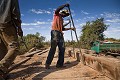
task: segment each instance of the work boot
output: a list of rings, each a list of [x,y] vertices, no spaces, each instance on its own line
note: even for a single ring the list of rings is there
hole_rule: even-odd
[[[45,64],[45,69],[50,69],[50,65],[49,64]]]
[[[67,66],[61,65],[56,65],[56,68],[65,68]]]

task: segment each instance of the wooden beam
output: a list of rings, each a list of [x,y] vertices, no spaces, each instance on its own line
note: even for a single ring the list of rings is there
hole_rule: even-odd
[[[39,53],[37,54],[40,55],[48,51],[48,49],[43,51]]]
[[[38,51],[29,52],[31,53],[28,52],[22,56],[30,57],[34,56],[33,55],[38,53],[42,51],[43,50],[36,50]]]
[[[8,70],[8,72],[9,72],[20,66],[22,64],[26,62],[31,59],[30,57],[26,57],[25,59],[21,61],[16,64],[12,65]]]
[[[84,62],[85,62],[87,66],[89,66],[94,69],[105,75],[111,79],[115,80],[119,80],[120,78],[120,61],[118,59],[103,57],[99,57],[93,56],[89,54],[84,54]]]

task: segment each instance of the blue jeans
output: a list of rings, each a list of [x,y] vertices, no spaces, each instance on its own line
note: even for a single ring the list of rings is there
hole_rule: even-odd
[[[46,62],[46,64],[50,65],[54,57],[54,56],[56,49],[57,45],[59,49],[58,59],[57,64],[59,66],[63,66],[64,61],[64,57],[65,47],[63,35],[61,32],[54,30],[52,30],[51,33],[51,46]]]

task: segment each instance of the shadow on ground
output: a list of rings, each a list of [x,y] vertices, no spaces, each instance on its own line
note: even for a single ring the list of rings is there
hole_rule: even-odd
[[[51,73],[57,71],[67,69],[77,65],[79,62],[75,61],[71,62],[69,64],[65,63],[65,66],[67,67],[63,68],[56,68],[55,66],[51,66],[51,68],[49,69],[45,69],[44,67],[36,66],[41,64],[41,62],[35,62],[31,64],[27,65],[21,65],[19,68],[19,69],[22,68],[22,70],[20,70],[10,73],[10,79],[16,79],[25,80],[25,78],[29,78],[30,76],[30,79],[35,80],[41,80],[46,76]],[[35,76],[34,77],[31,75],[35,74]]]

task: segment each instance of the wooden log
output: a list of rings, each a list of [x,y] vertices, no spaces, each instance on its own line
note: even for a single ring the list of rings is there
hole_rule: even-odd
[[[36,47],[31,48],[28,52],[30,52],[28,53],[32,52],[36,50]]]
[[[40,55],[48,51],[48,49],[43,51],[39,53],[37,54]]]
[[[108,59],[104,57],[99,57],[101,58],[97,58],[97,62],[99,62],[102,67],[102,73],[103,73],[111,78],[111,79],[118,80],[120,79],[120,71],[119,73],[120,69],[120,61],[116,59],[112,58],[108,58]]]
[[[68,50],[68,56],[71,57],[72,57],[72,53],[71,50]]]
[[[80,57],[78,51],[76,54],[77,61],[80,62]]]
[[[85,60],[84,60],[87,66],[89,66],[98,71],[110,78],[114,80],[119,80],[120,78],[120,61],[118,59],[103,57],[96,57],[89,54],[84,54],[84,56]]]
[[[28,52],[22,56],[30,57],[34,56],[33,55],[38,53],[42,51],[43,50],[36,50],[38,51],[29,52],[31,53]]]
[[[26,62],[32,58],[29,57],[25,57],[27,58],[21,61],[16,64],[12,65],[8,70],[8,72],[9,72],[20,66],[22,64]]]

